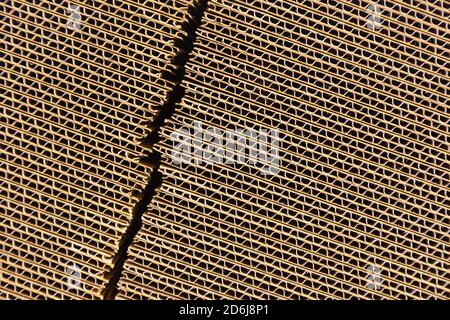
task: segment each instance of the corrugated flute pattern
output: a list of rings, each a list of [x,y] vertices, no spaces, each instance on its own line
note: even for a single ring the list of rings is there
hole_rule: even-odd
[[[90,1],[73,0],[69,1],[8,1],[1,1],[1,53],[0,104],[2,124],[1,134],[0,269],[0,299],[32,299],[52,298],[59,299],[102,298],[122,239],[133,217],[133,209],[152,174],[152,165],[141,161],[151,152],[140,144],[153,131],[152,123],[175,84],[161,78],[161,73],[168,69],[177,50],[174,43],[183,33],[179,28],[186,20],[190,0]]]
[[[143,218],[143,226],[130,249],[120,287],[119,298],[187,299],[202,298],[321,299],[325,298],[402,299],[449,298],[449,184],[450,180],[449,143],[449,3],[444,1],[318,1],[211,0],[202,19],[183,83],[186,93],[174,114],[161,129],[161,139],[155,147],[162,153],[162,184]]]

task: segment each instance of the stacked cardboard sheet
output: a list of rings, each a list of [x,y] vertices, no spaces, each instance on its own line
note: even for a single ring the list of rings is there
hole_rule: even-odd
[[[446,1],[378,1],[210,0],[198,29],[183,83],[185,94],[172,117],[166,121],[160,132],[161,139],[155,147],[162,155],[161,170],[163,181],[143,218],[143,225],[130,249],[121,280],[118,298],[149,299],[249,299],[323,299],[327,298],[398,299],[449,298],[449,184],[450,180],[449,45],[449,7]]]
[[[152,163],[144,162],[150,151],[141,145],[141,141],[155,130],[151,125],[174,85],[161,77],[161,73],[171,68],[171,62],[177,51],[174,42],[184,35],[180,27],[187,19],[188,8],[192,0],[115,1],[55,1],[24,1],[8,0],[1,2],[1,50],[0,105],[2,124],[1,128],[0,275],[0,299],[91,299],[104,297],[121,242],[133,216],[133,209],[152,174]]]
[[[326,299],[449,299],[450,123],[449,100],[449,2],[442,1],[209,0],[45,1],[6,0],[1,3],[0,108],[1,112],[0,299],[98,299],[106,296],[121,299]],[[163,178],[140,223],[136,205],[157,175]],[[177,82],[184,50],[192,49],[181,84],[185,92],[178,91]],[[183,97],[170,117],[173,102],[181,92]],[[129,249],[127,239],[141,226]],[[122,271],[121,261],[124,250],[128,255]],[[153,150],[147,146],[159,135]],[[118,293],[112,290],[118,278]]]

